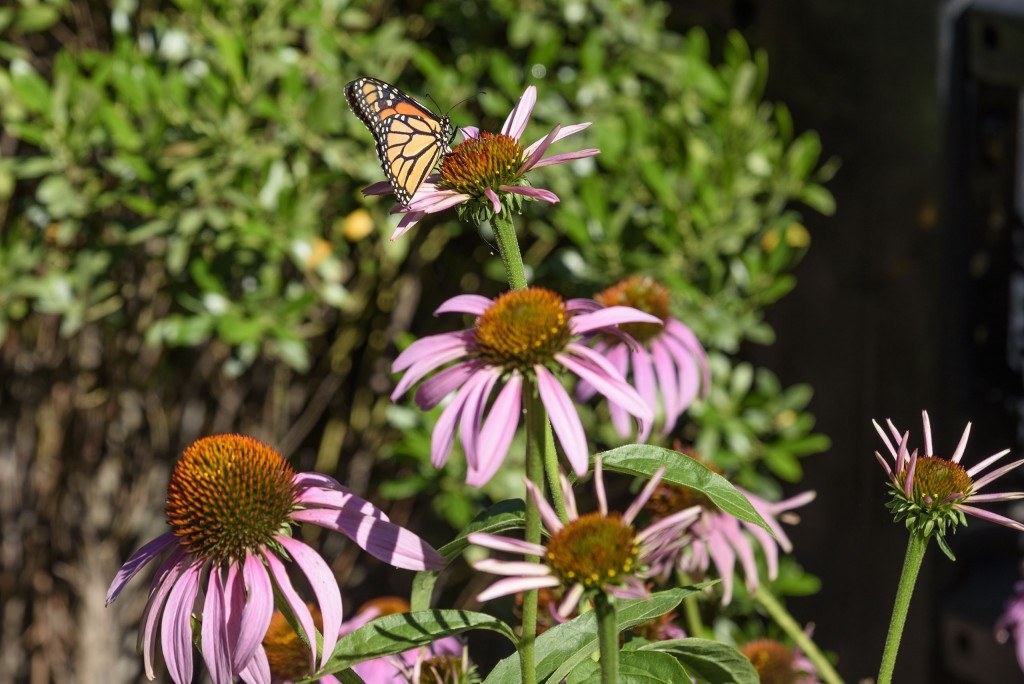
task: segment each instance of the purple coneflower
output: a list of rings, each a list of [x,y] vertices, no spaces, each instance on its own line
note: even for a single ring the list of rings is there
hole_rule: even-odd
[[[435,313],[462,313],[478,316],[472,329],[426,337],[414,342],[395,359],[391,370],[406,372],[391,396],[394,401],[427,374],[453,361],[457,362],[423,382],[415,394],[416,403],[426,411],[457,389],[454,397],[442,413],[432,434],[431,459],[435,468],[443,465],[453,444],[458,422],[468,466],[467,482],[475,487],[487,483],[503,462],[520,420],[523,382],[528,378],[534,385],[549,416],[555,434],[576,474],[588,472],[588,447],[583,428],[572,400],[551,370],[565,369],[590,383],[610,401],[638,419],[643,432],[654,416],[651,410],[603,356],[576,340],[580,336],[601,332],[616,333],[615,326],[625,323],[659,323],[656,317],[627,307],[597,308],[591,300],[564,300],[559,295],[539,287],[508,292],[492,300],[476,295],[459,295],[442,304]],[[488,400],[497,386],[502,387],[488,410]]]
[[[539,557],[542,562],[506,561],[490,558],[473,563],[474,569],[507,577],[496,582],[476,598],[482,601],[529,590],[556,587],[567,589],[558,608],[557,614],[565,618],[575,610],[585,593],[601,591],[619,598],[648,598],[649,592],[644,581],[649,575],[649,560],[659,555],[662,548],[680,537],[684,529],[699,515],[696,507],[678,512],[655,523],[638,533],[634,529],[634,520],[661,480],[665,469],[658,470],[624,514],[608,511],[600,459],[596,458],[594,470],[594,482],[599,511],[580,516],[570,484],[563,473],[560,478],[569,519],[564,525],[533,484],[527,480],[526,486],[550,536],[546,546],[512,538],[484,533],[472,533],[467,538],[469,542],[492,550]]]
[[[1024,492],[977,494],[982,488],[1024,463],[1024,459],[1012,462],[974,480],[983,471],[1009,453],[1009,448],[988,457],[967,471],[960,464],[972,425],[968,423],[951,458],[945,459],[934,455],[931,430],[927,411],[923,411],[924,455],[919,457],[916,448],[911,454],[908,450],[909,432],[902,435],[890,421],[886,421],[893,438],[891,442],[882,427],[873,420],[873,425],[885,444],[894,462],[892,468],[877,450],[874,455],[889,477],[893,498],[888,505],[897,521],[906,518],[906,527],[928,538],[934,535],[942,551],[952,559],[952,554],[943,538],[947,530],[966,523],[965,513],[1024,532],[1024,525],[1014,520],[969,504],[976,503],[1005,501],[1024,498]]]
[[[475,201],[494,213],[503,212],[503,199],[508,198],[512,209],[516,207],[516,196],[556,203],[560,200],[551,190],[529,187],[524,175],[534,169],[566,162],[599,154],[599,149],[589,149],[543,157],[551,144],[590,126],[590,122],[566,126],[556,125],[547,136],[524,148],[521,139],[536,101],[536,87],[528,86],[497,134],[479,131],[476,127],[461,128],[465,140],[443,158],[439,173],[429,176],[417,191],[408,205],[395,207],[392,213],[405,213],[391,239],[397,238],[425,216]],[[364,189],[365,194],[391,194],[390,183],[381,182]]]
[[[358,663],[351,668],[366,684],[405,684],[436,680],[414,677],[414,673],[445,674],[457,668],[463,670],[463,644],[455,637],[446,637],[421,648],[415,648],[396,655],[382,657]],[[312,674],[309,665],[309,648],[301,639],[280,611],[276,611],[263,642],[269,664],[271,684],[291,684]],[[381,597],[363,605],[353,619],[342,622],[338,636],[343,636],[385,615],[408,612],[410,607],[407,601],[398,597]],[[332,675],[325,675],[318,680],[325,684],[339,684],[340,680]],[[318,611],[312,606],[311,611],[318,628],[323,625]],[[457,681],[438,677],[437,682]]]
[[[736,561],[738,557],[744,572],[747,589],[754,592],[760,584],[759,571],[755,556],[756,546],[760,546],[765,556],[769,581],[777,578],[779,549],[789,554],[792,546],[779,521],[796,522],[785,514],[793,509],[807,504],[815,498],[815,492],[811,491],[774,503],[737,487],[773,531],[775,538],[760,526],[740,520],[720,509],[702,494],[693,489],[665,483],[661,485],[652,497],[646,508],[654,521],[696,505],[700,512],[698,517],[675,544],[664,547],[660,556],[652,559],[654,574],[665,581],[676,569],[693,578],[706,577],[712,562],[718,575],[722,580],[722,605],[731,602]]]
[[[1019,666],[1024,670],[1024,581],[1017,581],[1014,586],[1014,595],[1007,601],[1004,612],[997,622],[995,628],[996,639],[1001,643],[1005,643],[1012,637],[1015,643],[1015,652]]]
[[[271,621],[275,590],[284,598],[312,645],[307,651],[309,668],[325,661],[334,648],[342,619],[341,597],[333,573],[317,552],[289,534],[292,525],[306,522],[342,532],[374,556],[397,567],[418,570],[443,568],[443,558],[416,535],[388,521],[384,513],[328,476],[316,473],[296,473],[276,450],[252,438],[236,435],[219,435],[201,439],[187,447],[169,482],[166,511],[171,530],[143,546],[124,563],[107,592],[107,605],[116,599],[129,580],[158,555],[169,550],[153,581],[141,623],[139,636],[147,678],[154,679],[154,655],[159,644],[172,679],[178,684],[189,684],[193,676],[193,612],[202,586],[204,595],[201,605],[200,646],[210,676],[216,684],[228,684],[237,676],[248,682],[269,680],[267,657],[261,643]],[[322,660],[316,661],[314,618],[293,587],[285,564],[290,560],[304,573],[315,594],[323,625]]]
[[[653,279],[645,276],[632,276],[608,288],[594,297],[603,306],[629,306],[658,317],[663,324],[636,323],[623,325],[621,329],[638,342],[640,346],[627,344],[621,338],[608,338],[595,345],[595,350],[603,354],[624,377],[631,377],[640,394],[653,411],[657,411],[660,400],[664,413],[662,435],[670,433],[682,414],[698,395],[706,396],[710,388],[710,368],[706,352],[691,330],[681,322],[670,316],[668,289]],[[628,416],[612,404],[610,411],[612,422],[618,433],[624,437],[629,436],[631,427]],[[594,388],[581,382],[577,394],[582,401],[593,395]],[[646,435],[640,434],[640,441],[645,441]]]
[[[816,668],[810,660],[797,648],[792,648],[780,642],[770,639],[759,639],[746,643],[739,651],[750,660],[758,674],[761,684],[821,684]]]

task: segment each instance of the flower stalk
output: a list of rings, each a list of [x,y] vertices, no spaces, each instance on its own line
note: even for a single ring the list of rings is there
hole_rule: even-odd
[[[500,256],[503,262],[510,289],[515,290],[527,288],[527,280],[524,266],[512,218],[506,210],[493,215],[491,223],[498,245]]]
[[[898,586],[891,619],[877,680],[877,684],[890,684],[901,639],[913,591],[927,546],[927,537],[917,533],[911,532]]]
[[[762,585],[753,593],[753,598],[761,605],[776,624],[784,631],[803,654],[814,665],[818,677],[826,684],[843,684],[843,681],[816,644],[772,593]]]
[[[617,684],[619,668],[619,648],[616,609],[611,597],[607,593],[600,591],[594,596],[594,608],[596,616],[600,652],[601,678],[602,684]]]

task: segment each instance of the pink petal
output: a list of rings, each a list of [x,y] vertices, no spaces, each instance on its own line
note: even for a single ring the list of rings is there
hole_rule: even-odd
[[[193,561],[182,573],[169,594],[161,622],[161,646],[168,672],[176,684],[191,684],[193,672],[193,662],[191,620],[192,609],[198,592],[198,583],[203,563]]]
[[[525,480],[524,483],[529,495],[533,500],[537,508],[542,520],[550,533],[554,534],[558,532],[563,528],[563,524],[551,506],[541,494],[535,484],[529,480]]]
[[[211,678],[215,684],[230,684],[233,680],[231,649],[228,640],[227,626],[228,618],[220,568],[214,566],[211,570],[204,605],[201,626],[201,641],[203,656]]]
[[[415,365],[427,362],[435,357],[446,354],[454,349],[467,350],[472,342],[474,335],[472,330],[461,330],[461,331],[428,336],[417,340],[412,343],[396,357],[392,363],[391,371],[396,373],[407,369]],[[435,366],[441,364],[436,362]]]
[[[660,483],[666,469],[663,467],[658,469],[645,486],[641,493],[637,497],[623,516],[623,521],[627,524],[631,525],[637,515],[653,494]]]
[[[108,589],[105,602],[107,606],[115,600],[129,581],[146,565],[169,546],[174,545],[177,539],[173,532],[168,532],[150,541],[134,552],[119,570]]]
[[[731,602],[733,577],[735,565],[735,553],[718,531],[712,531],[708,534],[706,542],[708,551],[722,581],[723,589],[722,606]]]
[[[969,436],[972,423],[968,422],[961,438],[951,459],[950,460],[954,463],[958,463],[963,456]],[[930,449],[930,428],[926,433],[926,456],[932,456],[933,452]],[[925,411],[925,416],[927,421],[927,415]]]
[[[488,558],[471,563],[475,570],[492,574],[508,576],[546,576],[552,574],[550,568],[541,563],[522,561],[505,561],[492,558]]]
[[[185,554],[183,547],[177,547],[163,562],[153,581],[152,588],[140,621],[137,649],[142,652],[147,679],[155,679],[154,669],[157,626],[162,614],[167,596],[191,561]]]
[[[466,384],[481,368],[481,364],[476,361],[459,363],[439,371],[420,385],[415,394],[415,402],[421,409],[428,410],[440,404],[443,399]]]
[[[474,126],[467,126],[460,129],[463,136],[464,140],[468,139],[477,138],[479,137],[479,128]]]
[[[925,447],[925,455],[930,457],[934,455],[930,422],[927,411],[922,411],[922,415]],[[966,438],[969,432],[970,425],[969,423],[961,440],[961,445],[965,446],[966,442]],[[959,456],[957,456],[952,459],[953,462],[959,462]],[[957,449],[962,456],[962,447]]]
[[[440,190],[424,195],[422,198],[413,200],[408,207],[410,213],[417,213],[428,214],[439,213],[456,206],[471,199],[470,195],[460,193],[450,190]]]
[[[530,590],[560,586],[561,582],[558,578],[551,575],[540,577],[521,577],[509,578],[497,581],[487,589],[477,595],[476,600],[483,602],[496,598]]]
[[[670,433],[682,412],[680,405],[679,389],[676,382],[677,376],[676,367],[671,356],[661,341],[655,338],[651,343],[651,355],[665,410],[664,424],[661,433],[663,437]]]
[[[469,393],[472,389],[469,379],[462,387],[443,410],[438,419],[431,434],[431,463],[436,468],[442,468],[452,448],[459,419]]]
[[[562,446],[567,458],[578,476],[584,475],[588,469],[588,449],[586,436],[572,400],[556,378],[543,365],[537,364],[534,368],[540,398],[549,416],[552,427]]]
[[[478,316],[482,316],[493,303],[492,299],[480,295],[470,294],[464,294],[452,297],[443,303],[435,310],[434,316],[445,313],[460,313]],[[473,331],[465,331],[471,335]]]
[[[656,414],[658,409],[657,394],[657,385],[654,374],[654,369],[650,355],[642,347],[632,350],[631,355],[634,382],[638,392],[651,409],[652,414]],[[646,437],[641,437],[637,440],[641,442],[646,441]]]
[[[540,545],[499,535],[484,533],[472,533],[466,537],[469,543],[490,549],[510,553],[516,553],[529,556],[543,557],[547,551],[545,547]]]
[[[477,455],[477,467],[470,467],[467,474],[467,484],[474,486],[481,486],[490,480],[504,461],[519,423],[521,414],[522,380],[520,374],[512,374],[495,400],[480,434],[479,443],[487,445],[484,452]]]
[[[897,453],[882,427],[874,420],[872,420],[872,424],[883,441],[895,461]]]
[[[575,152],[563,153],[544,158],[536,162],[531,168],[534,169],[565,163],[579,159],[594,156],[600,153],[599,149],[590,148]]]
[[[707,396],[711,386],[711,371],[707,353],[697,338],[689,328],[677,320],[670,318],[664,323],[671,337],[681,342],[689,351],[692,358],[700,368],[701,378],[702,396]]]
[[[1010,452],[1009,448],[992,455],[982,461],[966,471],[969,477],[973,478],[985,469],[990,465],[999,460]]]
[[[552,204],[559,203],[560,199],[556,194],[549,190],[527,186],[507,185],[502,185],[498,188],[509,193],[517,194],[534,199],[545,201]]]
[[[608,509],[606,491],[603,480],[603,463],[599,457],[595,457],[594,468],[594,480],[595,492],[598,502],[599,511],[603,517],[608,515]]]
[[[316,630],[312,616],[305,602],[294,589],[284,564],[271,551],[264,551],[263,556],[266,561],[275,585],[285,600],[295,617],[311,649],[310,658],[310,665],[313,667],[316,653]]]
[[[557,361],[575,374],[587,381],[592,385],[611,402],[620,406],[638,419],[641,424],[641,433],[653,420],[653,413],[634,388],[619,377],[611,376],[602,369],[596,367],[588,358],[574,357],[565,353],[559,353],[555,355]]]
[[[591,122],[585,122],[561,127],[558,133],[551,142],[556,142],[587,128],[591,125]],[[543,138],[528,146],[524,151],[524,156],[531,156],[538,146],[543,142]]]
[[[266,634],[272,619],[274,608],[273,590],[267,570],[257,556],[247,553],[242,570],[247,597],[242,613],[240,630],[233,651],[234,668],[239,671],[251,660]]]
[[[978,479],[974,483],[974,487],[973,491],[977,492],[990,483],[1001,477],[1005,474],[1015,469],[1024,463],[1023,459],[1003,466],[993,471]]]
[[[656,316],[646,313],[634,308],[625,306],[611,306],[589,313],[577,314],[570,319],[570,329],[574,335],[581,335],[612,326],[628,323],[648,323],[662,325],[662,320]]]
[[[323,622],[323,650],[322,663],[326,662],[332,652],[337,641],[339,630],[342,620],[342,602],[336,579],[326,562],[309,546],[286,535],[278,534],[275,539],[288,553],[306,577],[315,594],[321,611]],[[341,514],[347,513],[341,510]]]
[[[393,194],[393,190],[389,181],[381,181],[372,184],[363,189],[362,193],[366,196]]]
[[[491,373],[481,372],[478,377],[483,378],[477,390],[470,393],[467,399],[462,413],[459,430],[464,453],[468,464],[473,468],[479,467],[478,448],[484,411],[488,400],[501,372],[495,369]]]
[[[499,199],[497,195],[492,188],[488,187],[484,189],[484,194],[487,199],[491,201],[492,205],[492,209],[496,215],[501,213],[501,204]]]
[[[1003,525],[1019,531],[1024,531],[1024,524],[1017,521],[989,511],[964,504],[961,504],[956,507],[967,513],[983,519]]]
[[[396,228],[389,239],[393,241],[405,234],[407,232],[427,215],[423,212],[409,212],[400,220]]]
[[[584,591],[583,584],[574,584],[565,595],[556,613],[563,618],[567,618],[577,607]]]
[[[536,87],[531,85],[527,87],[502,126],[501,133],[506,135],[518,141],[521,138],[536,102]]]
[[[375,557],[395,567],[420,571],[442,569],[445,564],[444,558],[418,536],[400,526],[349,510],[321,509],[308,509],[293,512],[292,519],[314,524],[340,532],[354,541],[359,546]]]
[[[556,139],[561,127],[560,125],[556,124],[547,136],[531,147],[531,151],[524,151],[524,160],[517,171],[517,176],[522,175],[532,169],[537,162],[541,159],[548,148]]]
[[[268,659],[261,644],[246,666],[239,671],[239,675],[242,680],[248,684],[272,684],[272,682]],[[322,684],[328,680],[325,678],[320,680]]]
[[[307,484],[296,494],[296,503],[307,508],[330,508],[355,510],[363,514],[387,521],[388,517],[383,511],[365,499],[355,494],[326,475],[321,477],[334,483],[333,486],[329,484],[321,485],[312,485],[313,480],[304,480]],[[317,473],[304,473],[299,475],[316,476],[321,474]],[[297,477],[292,481],[298,481]]]
[[[238,658],[236,649],[245,619],[246,591],[246,585],[241,567],[236,563],[229,563],[227,567],[227,577],[224,583],[224,607],[226,611],[225,632],[231,656],[231,666],[236,671],[241,670],[248,660]]]

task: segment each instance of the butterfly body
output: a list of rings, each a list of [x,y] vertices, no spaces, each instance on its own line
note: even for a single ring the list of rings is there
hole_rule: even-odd
[[[417,190],[444,155],[451,152],[450,144],[454,136],[454,130],[448,116],[437,116],[429,109],[394,86],[374,78],[362,77],[345,85],[346,100],[352,110],[368,128],[376,141],[376,151],[384,172],[401,204],[408,205]]]

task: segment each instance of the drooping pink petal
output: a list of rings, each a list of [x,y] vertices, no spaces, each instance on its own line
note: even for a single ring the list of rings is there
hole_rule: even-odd
[[[311,648],[309,665],[313,668],[316,655],[316,631],[314,621],[305,601],[301,598],[294,588],[284,565],[269,549],[262,554],[267,564],[275,586],[284,598],[300,627],[306,642]]]
[[[678,320],[670,318],[665,323],[667,331],[671,337],[681,342],[690,353],[691,358],[700,367],[702,395],[706,397],[710,389],[711,383],[711,371],[708,357],[706,351],[692,331]]]
[[[604,306],[592,298],[573,298],[566,301],[565,305],[567,310],[574,313],[584,312],[589,313],[604,308]]]
[[[272,680],[268,660],[264,649],[261,644],[257,650],[244,668],[239,671],[239,675],[246,684],[271,684]],[[321,682],[326,682],[326,679],[322,679]]]
[[[188,566],[189,560],[183,547],[176,547],[166,559],[156,573],[149,596],[141,617],[137,648],[143,655],[145,673],[148,679],[155,679],[154,663],[156,658],[157,632],[166,600],[181,574]]]
[[[469,466],[467,476],[467,484],[474,486],[481,486],[490,480],[504,461],[519,423],[521,411],[522,377],[517,373],[510,376],[491,408],[481,431],[479,442],[486,447],[478,454],[476,467]]]
[[[293,480],[301,487],[296,496],[296,503],[305,507],[348,509],[355,510],[363,514],[387,521],[388,517],[382,510],[367,500],[357,495],[331,477],[317,473],[301,473]]]
[[[193,672],[193,656],[191,634],[191,614],[198,590],[198,583],[203,563],[192,561],[184,570],[168,596],[161,621],[161,647],[168,672],[176,684],[191,684]]]
[[[426,214],[439,213],[471,199],[469,195],[446,189],[438,189],[413,199],[408,208],[409,212],[418,212]]]
[[[390,238],[390,241],[393,241],[405,234],[427,215],[423,212],[409,212],[404,215],[397,225]]]
[[[225,601],[223,582],[220,568],[214,566],[211,570],[206,592],[201,627],[201,642],[203,657],[211,678],[215,684],[231,684],[233,679],[231,646],[228,642],[227,620],[228,616]]]
[[[457,426],[467,398],[472,390],[473,390],[471,377],[459,390],[441,413],[431,435],[431,463],[436,468],[441,468],[444,464],[453,445]]]
[[[433,312],[435,316],[445,313],[459,313],[480,316],[493,304],[493,300],[480,295],[471,294],[455,295],[443,303]]]
[[[456,363],[455,364],[438,372],[423,382],[417,390],[415,398],[416,405],[426,410],[431,409],[440,404],[443,399],[466,384],[469,379],[481,369],[481,363],[474,361]]]
[[[546,189],[517,185],[502,185],[498,188],[503,191],[524,196],[533,199],[544,201],[553,204],[560,202],[560,198],[553,192]]]
[[[418,536],[402,527],[352,510],[318,509],[308,509],[292,512],[293,519],[314,524],[341,532],[373,556],[395,567],[420,571],[442,569],[445,563],[444,558]]]
[[[468,465],[475,469],[479,467],[479,451],[478,447],[484,412],[489,398],[500,375],[500,369],[496,368],[478,370],[478,377],[482,378],[477,389],[468,395],[462,414],[459,429],[464,453]]]
[[[557,353],[554,358],[573,373],[586,380],[592,385],[611,402],[620,406],[637,418],[641,426],[641,433],[648,429],[653,419],[653,413],[634,388],[619,377],[612,376],[595,367],[589,359],[575,357],[565,353]]]
[[[656,414],[658,409],[657,392],[657,383],[655,379],[653,365],[650,355],[642,347],[631,351],[631,363],[633,370],[633,377],[635,386],[638,392],[651,409],[652,413]]]
[[[245,607],[247,600],[246,585],[242,570],[237,563],[232,562],[227,565],[226,579],[224,583],[224,606],[226,613],[224,625],[227,642],[232,656],[231,665],[234,671],[239,671],[249,659],[238,658],[236,646],[239,642],[245,620]]]
[[[544,366],[538,364],[533,367],[540,398],[548,414],[553,430],[562,446],[567,458],[578,476],[585,474],[588,468],[588,450],[586,436],[572,400],[558,381]]]
[[[599,149],[590,148],[579,151],[554,155],[541,159],[534,164],[532,169],[542,168],[543,167],[565,163],[579,159],[594,156],[600,153]]]
[[[394,401],[422,378],[431,372],[447,363],[464,357],[467,349],[465,341],[448,335],[441,335],[423,339],[416,341],[429,343],[416,349],[415,353],[425,355],[420,360],[410,365],[392,393],[391,398]],[[445,339],[434,339],[434,337],[442,337]]]
[[[472,533],[466,537],[469,543],[495,550],[510,553],[516,553],[529,556],[543,557],[546,551],[544,546],[512,538],[486,533]]]
[[[242,613],[241,624],[236,643],[233,649],[233,667],[240,671],[253,657],[267,632],[270,625],[274,609],[273,589],[268,572],[258,557],[247,552],[242,571],[247,597]]]
[[[177,539],[173,532],[167,532],[145,544],[132,554],[119,570],[108,589],[105,602],[107,606],[117,598],[127,583],[145,566],[168,547],[175,544]]]
[[[488,187],[484,189],[484,196],[492,203],[492,209],[495,214],[500,214],[502,209],[501,203],[497,195],[492,188]]]
[[[551,575],[539,577],[516,577],[499,580],[482,592],[476,597],[478,601],[485,602],[495,598],[536,589],[558,587],[561,583],[559,579]]]
[[[501,132],[517,141],[521,138],[536,102],[536,87],[531,85],[526,88],[526,89],[503,124]]]
[[[723,590],[722,605],[728,604],[731,600],[732,594],[733,574],[735,566],[735,553],[717,528],[710,531],[706,539],[707,549],[722,581]]]
[[[664,344],[655,338],[651,343],[651,355],[665,411],[664,424],[661,431],[662,436],[669,434],[674,427],[682,411],[677,382],[677,374],[676,367]]]
[[[591,125],[591,122],[583,122],[585,123],[574,124],[561,127],[551,143],[556,142],[587,128]],[[536,141],[524,149],[524,157],[530,157],[543,142],[546,137]]]
[[[321,611],[323,622],[323,664],[332,653],[337,640],[338,631],[342,621],[342,602],[336,579],[325,561],[312,549],[304,543],[279,533],[275,539],[289,554],[306,577],[315,594]],[[381,524],[390,524],[370,518],[366,518]],[[351,513],[348,511],[339,511],[339,514]]]
[[[523,175],[533,168],[536,163],[541,159],[548,148],[555,140],[561,128],[560,124],[556,124],[546,137],[538,142],[535,147],[531,146],[532,150],[529,152],[524,151],[524,160],[517,171],[517,175]]]

